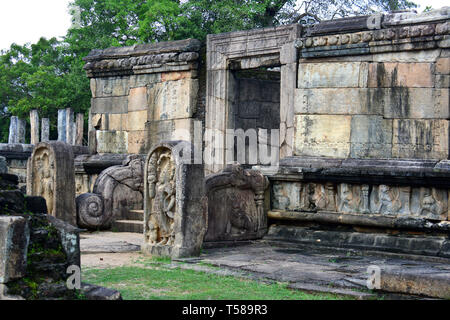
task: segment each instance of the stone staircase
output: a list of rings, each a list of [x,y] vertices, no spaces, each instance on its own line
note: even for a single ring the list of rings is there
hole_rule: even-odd
[[[118,232],[144,233],[143,232],[144,216],[144,210],[131,210],[126,214],[126,219],[118,220],[115,221],[112,227],[112,230]]]

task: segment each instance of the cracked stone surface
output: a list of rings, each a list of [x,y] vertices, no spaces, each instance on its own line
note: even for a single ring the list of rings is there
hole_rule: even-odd
[[[356,295],[361,298],[369,295],[367,285],[368,274],[367,270],[369,266],[379,266],[381,271],[381,291],[438,298],[450,298],[450,263],[449,259],[379,254],[371,255],[367,254],[363,255],[353,250],[328,250],[289,245],[284,243],[257,241],[244,246],[223,248],[205,249],[200,260],[193,260],[194,264],[199,261],[218,267],[250,273],[261,279],[269,279],[275,281],[288,282],[290,287],[307,291],[323,291],[344,294]]]

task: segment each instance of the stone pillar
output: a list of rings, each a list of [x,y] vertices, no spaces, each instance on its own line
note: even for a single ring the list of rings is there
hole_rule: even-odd
[[[58,110],[58,125],[57,123],[58,129],[58,141],[66,142],[66,110],[60,109],[62,110]]]
[[[50,140],[50,121],[48,118],[44,118],[42,119],[41,130],[41,141],[43,141],[45,142]]]
[[[39,139],[39,118],[38,111],[36,110],[32,110],[30,113],[31,136],[31,140],[30,143],[34,145],[38,144],[40,140]]]
[[[17,139],[18,121],[18,117],[14,116],[13,115],[10,119],[9,137],[8,142],[9,144],[13,144],[16,143]]]
[[[67,108],[66,111],[66,123],[65,121],[66,129],[66,142],[69,144],[73,144],[73,137],[74,133],[73,131],[74,115],[73,111],[71,108]]]
[[[76,227],[75,185],[75,177],[74,156],[72,148],[69,144],[58,141],[51,141],[49,142],[41,142],[35,147],[27,165],[27,191],[29,195],[36,196],[41,196],[45,198],[49,214]]]
[[[24,144],[26,143],[25,136],[26,138],[26,120],[20,119],[18,119],[17,126],[17,142],[15,143]]]
[[[76,116],[76,134],[75,145],[77,145],[82,146],[83,144],[84,123],[84,114],[80,113],[79,112]]]
[[[204,168],[202,164],[194,164],[192,152],[194,150],[192,144],[184,141],[171,141],[158,145],[150,151],[146,160],[144,179],[144,242],[141,250],[146,254],[154,256],[168,256],[175,258],[199,255],[202,245],[207,226],[207,218],[203,211],[204,183]],[[182,156],[179,151],[183,151]]]
[[[76,145],[76,138],[77,126],[76,122],[72,122],[72,140],[71,144],[74,145]]]

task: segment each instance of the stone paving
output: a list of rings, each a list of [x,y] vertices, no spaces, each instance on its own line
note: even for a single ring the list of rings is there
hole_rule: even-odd
[[[204,248],[199,258],[175,259],[172,266],[225,275],[244,277],[267,282],[287,282],[291,288],[309,292],[327,292],[350,296],[360,299],[379,297],[399,299],[450,298],[450,263],[449,259],[418,256],[404,256],[396,254],[354,251],[354,250],[293,245],[288,243],[259,240],[226,247]],[[133,265],[140,256],[138,248],[142,235],[130,233],[96,232],[98,233],[82,234],[81,239],[82,261],[83,266],[98,267]],[[379,266],[381,270],[381,291],[370,291],[367,287],[368,274],[366,269],[370,266]]]

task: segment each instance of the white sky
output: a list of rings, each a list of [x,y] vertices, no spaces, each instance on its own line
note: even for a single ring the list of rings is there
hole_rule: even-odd
[[[47,38],[64,36],[71,23],[71,18],[69,12],[68,5],[72,0],[0,0],[0,50],[4,49],[8,49],[13,42],[22,45],[28,42],[35,43],[43,36]],[[428,4],[437,9],[449,4],[448,0],[412,0],[421,6],[417,12],[421,12]]]

